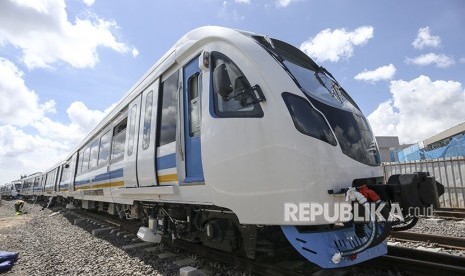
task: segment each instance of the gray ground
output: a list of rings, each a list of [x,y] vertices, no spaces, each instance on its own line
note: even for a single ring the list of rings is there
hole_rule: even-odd
[[[0,209],[0,250],[20,252],[19,258],[14,267],[5,275],[164,275],[159,273],[150,265],[136,257],[132,257],[126,252],[101,239],[95,238],[88,232],[70,223],[66,218],[61,215],[49,216],[54,212],[48,209],[41,211],[41,206],[26,204],[27,214],[16,217],[13,205],[15,201],[7,201],[3,200]]]

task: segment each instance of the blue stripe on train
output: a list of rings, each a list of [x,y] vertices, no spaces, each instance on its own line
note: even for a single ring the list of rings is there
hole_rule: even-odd
[[[156,159],[156,169],[159,170],[172,168],[176,167],[176,162],[175,153],[174,153],[160,157]]]
[[[85,185],[86,184],[90,183],[90,180],[88,179],[85,180],[75,181],[75,186]]]
[[[123,177],[123,168],[119,168],[121,169],[118,169],[95,176],[92,180],[92,182],[96,182],[100,181],[111,180],[115,178],[118,178]],[[78,186],[90,183],[90,179],[85,179],[87,180],[76,181],[74,185]]]

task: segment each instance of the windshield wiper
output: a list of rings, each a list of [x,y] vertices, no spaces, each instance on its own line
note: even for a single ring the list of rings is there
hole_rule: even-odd
[[[321,86],[322,86],[328,91],[331,96],[337,100],[342,104],[344,100],[342,98],[337,89],[341,87],[336,83],[338,82],[333,82],[331,86],[331,89],[324,83],[322,79],[319,75],[319,73],[323,73],[324,75],[324,71],[315,71],[314,74],[315,78],[317,79]],[[327,76],[326,73],[325,75]]]

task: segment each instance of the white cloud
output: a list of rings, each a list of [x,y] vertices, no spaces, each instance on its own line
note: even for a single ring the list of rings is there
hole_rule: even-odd
[[[34,121],[43,117],[46,112],[55,112],[55,102],[51,100],[40,105],[38,95],[27,87],[23,79],[24,73],[16,67],[16,65],[4,58],[0,57],[0,101],[1,105],[0,112],[0,124],[11,124],[21,126],[25,126],[30,124]]]
[[[133,48],[131,52],[133,57],[135,58],[136,57],[140,54],[139,53],[138,49],[134,48]]]
[[[430,34],[430,30],[428,26],[427,27],[421,28],[418,31],[416,39],[412,42],[412,46],[417,49],[422,49],[426,47],[430,47],[435,48],[439,47],[441,44],[441,38],[438,36],[433,36]]]
[[[129,53],[132,49],[117,39],[114,32],[119,26],[113,21],[108,21],[100,18],[94,14],[89,13],[83,18],[77,18],[73,21],[69,20],[64,0],[40,0],[34,1],[4,0],[0,3],[0,45],[8,43],[22,51],[22,61],[30,68],[48,68],[57,62],[65,62],[76,68],[94,67],[98,60],[97,47],[104,47],[109,48],[119,53]],[[85,1],[89,3],[93,1]]]
[[[0,168],[0,183],[5,183],[14,179],[19,178],[20,174],[29,174],[36,171],[44,170],[66,156],[98,123],[101,119],[113,109],[115,104],[103,111],[89,109],[81,102],[73,102],[67,110],[69,122],[65,123],[55,121],[49,118],[46,114],[55,112],[55,102],[51,100],[40,104],[38,95],[26,86],[23,78],[24,74],[12,62],[0,57],[0,102],[2,106],[0,110]]]
[[[245,19],[245,16],[241,15],[236,9],[232,8],[232,7],[231,3],[227,1],[223,1],[222,8],[218,14],[219,17],[225,20],[229,20],[232,19],[237,22]]]
[[[402,143],[413,143],[424,140],[465,120],[465,91],[460,82],[439,80],[433,81],[428,77],[423,75],[410,81],[399,80],[391,81],[390,90],[393,99],[379,105],[377,109],[368,116],[369,121],[376,136],[385,135],[397,135]]]
[[[373,36],[374,28],[371,26],[364,26],[358,28],[351,32],[347,31],[343,28],[332,31],[328,29],[323,30],[314,37],[307,40],[300,45],[300,49],[306,53],[306,54],[320,62],[328,60],[332,62],[336,62],[343,58],[350,58],[353,54],[355,46],[364,46]]]
[[[0,183],[5,183],[18,178],[22,174],[30,174],[34,172],[45,170],[57,162],[64,159],[71,151],[96,125],[109,111],[114,105],[104,111],[90,110],[82,102],[73,102],[67,111],[70,123],[66,124],[54,121],[47,117],[43,117],[30,125],[36,129],[38,134],[34,134],[27,133],[19,127],[8,125],[0,125],[0,165],[2,169],[0,172]]]
[[[382,80],[387,80],[392,79],[396,71],[396,67],[392,64],[388,64],[390,65],[383,66],[371,71],[369,71],[366,69],[362,72],[358,74],[354,77],[354,79],[359,80],[374,82]]]
[[[276,0],[276,6],[279,7],[286,7],[292,3],[292,2],[296,2],[300,0]]]
[[[95,2],[95,0],[83,0],[84,3],[88,6],[92,6]]]
[[[41,137],[40,135],[31,135],[16,127],[9,125],[0,126],[0,166],[3,168],[0,171],[0,180],[2,184],[6,183],[19,178],[21,174],[29,174],[47,169],[47,168],[65,157],[70,152],[68,146],[60,141],[57,141]]]
[[[434,64],[436,67],[443,68],[447,68],[451,66],[455,63],[454,59],[450,57],[443,54],[428,53],[414,58],[406,58],[405,62],[408,64],[413,64],[423,66],[430,65]]]
[[[460,60],[460,64],[461,62],[462,64],[465,63],[465,58],[460,58],[459,62]]]
[[[250,4],[251,1],[249,0],[234,0],[235,3],[248,4]]]

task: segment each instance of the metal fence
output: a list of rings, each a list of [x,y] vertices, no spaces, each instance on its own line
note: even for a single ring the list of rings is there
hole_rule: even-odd
[[[444,158],[429,160],[422,160],[405,162],[383,163],[383,169],[385,181],[393,174],[397,174],[419,172],[429,172],[431,176],[435,177],[437,181],[444,185],[445,191],[443,196],[439,199],[441,207],[460,208],[465,208],[465,157],[452,157],[450,158]]]

